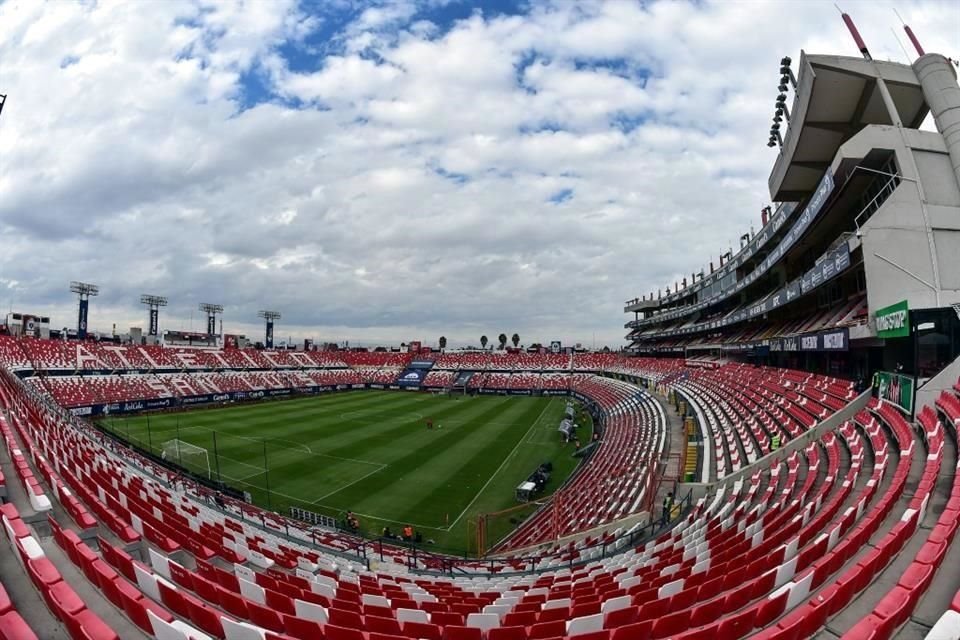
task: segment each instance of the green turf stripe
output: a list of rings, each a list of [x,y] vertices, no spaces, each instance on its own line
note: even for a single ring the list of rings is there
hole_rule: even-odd
[[[215,429],[220,470],[236,488],[250,490],[256,503],[267,506],[266,484],[271,487],[270,506],[284,514],[290,505],[335,515],[348,507],[374,517],[360,517],[368,532],[379,531],[385,517],[395,525],[408,521],[430,527],[423,532],[448,550],[462,552],[471,536],[472,514],[499,511],[513,504],[513,488],[541,462],[551,460],[557,470],[552,486],[559,485],[576,463],[555,432],[566,403],[545,398],[490,396],[468,397],[392,391],[354,391],[299,397],[254,404],[238,404],[212,409],[197,408],[177,413],[110,418],[109,424],[118,433],[146,443],[149,437],[158,453],[162,442],[177,437],[177,422],[181,439],[211,451],[211,466],[216,470],[211,429]],[[505,533],[515,526],[509,518],[522,517],[512,513],[489,521],[491,533]],[[263,438],[267,438],[269,476],[263,472]],[[446,532],[447,513],[452,524],[468,504],[470,512]],[[426,415],[445,428],[428,431],[424,425]],[[529,428],[542,415],[540,424]]]
[[[517,422],[516,426],[504,428],[489,434],[477,430],[480,447],[475,447],[471,456],[460,457],[456,451],[449,452],[458,459],[458,463],[431,470],[433,490],[423,494],[418,502],[410,504],[399,519],[422,522],[426,520],[436,522],[441,526],[447,526],[456,519],[473,498],[488,482],[495,471],[504,461],[537,418],[544,413],[550,400],[535,403],[513,404],[510,408]],[[457,499],[462,500],[465,496],[466,502],[454,513],[436,511],[438,506],[453,503]],[[491,471],[491,461],[497,462]]]
[[[398,516],[407,509],[395,510],[406,505],[420,493],[431,489],[430,483],[405,483],[403,479],[415,469],[430,465],[441,478],[449,473],[440,470],[459,467],[464,462],[451,452],[461,441],[474,439],[457,429],[447,429],[426,436],[437,436],[403,457],[392,462],[388,468],[389,473],[383,472],[369,477],[334,496],[335,500],[325,501],[326,505],[352,509],[366,513],[377,512],[361,506],[365,503],[381,508],[387,496],[394,495],[392,511]],[[503,398],[494,404],[489,405],[461,428],[467,430],[478,430],[478,426],[497,421],[510,413],[507,398]],[[480,439],[489,437],[489,429],[483,429],[478,435]],[[437,527],[443,524],[434,519]],[[437,478],[430,478],[430,482],[436,482]],[[395,517],[390,513],[383,517]],[[443,505],[443,510],[451,505]]]

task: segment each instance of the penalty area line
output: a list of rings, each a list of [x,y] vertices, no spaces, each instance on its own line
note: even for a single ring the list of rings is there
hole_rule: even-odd
[[[325,499],[336,494],[365,479],[370,476],[380,472],[389,465],[381,464],[378,468],[337,489],[321,496],[309,504],[316,504]],[[323,507],[326,505],[317,505]]]

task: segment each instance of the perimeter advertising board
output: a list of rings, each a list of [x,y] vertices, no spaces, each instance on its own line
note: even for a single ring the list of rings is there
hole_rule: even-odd
[[[912,377],[900,374],[880,371],[874,375],[873,388],[878,398],[895,404],[909,414],[913,414],[914,381]]]

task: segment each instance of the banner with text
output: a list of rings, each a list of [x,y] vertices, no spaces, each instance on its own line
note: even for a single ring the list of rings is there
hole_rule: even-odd
[[[875,314],[875,318],[878,338],[891,338],[906,337],[910,335],[910,330],[908,304],[907,299],[893,305],[877,310]]]
[[[914,381],[913,377],[895,373],[879,371],[874,375],[873,388],[878,398],[894,403],[909,414],[913,414]]]

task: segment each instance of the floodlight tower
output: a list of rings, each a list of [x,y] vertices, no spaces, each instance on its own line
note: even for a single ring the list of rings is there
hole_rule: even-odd
[[[97,296],[99,292],[99,287],[93,284],[74,281],[70,283],[70,291],[78,295],[79,300],[78,317],[78,327],[77,325],[78,338],[83,339],[86,337],[88,324],[87,322],[88,316],[89,298]]]
[[[219,304],[205,303],[200,303],[199,308],[200,311],[205,313],[207,318],[207,331],[208,335],[216,335],[216,316],[223,313],[223,306]]]
[[[149,311],[148,336],[158,336],[158,329],[159,307],[163,306],[167,306],[168,302],[167,297],[148,294],[142,294],[140,298],[141,304],[148,305]]]
[[[273,347],[274,321],[281,318],[281,313],[277,311],[261,310],[257,313],[259,317],[265,319],[266,324],[265,339],[265,345],[268,349]]]
[[[3,107],[5,103],[7,96],[6,94],[0,94],[0,113],[2,113]]]

